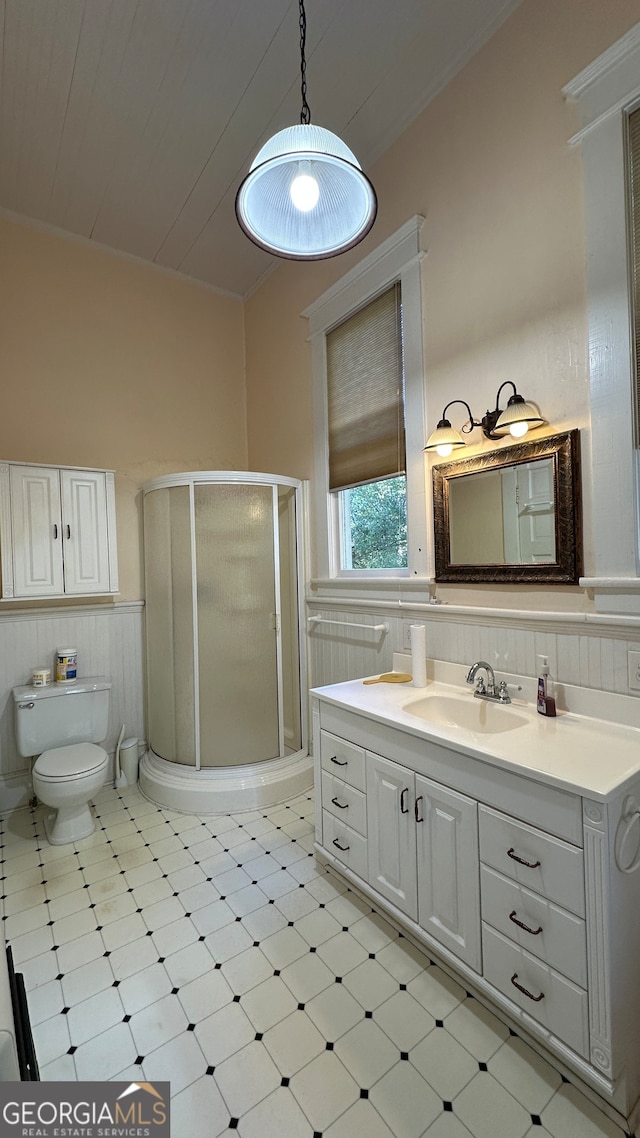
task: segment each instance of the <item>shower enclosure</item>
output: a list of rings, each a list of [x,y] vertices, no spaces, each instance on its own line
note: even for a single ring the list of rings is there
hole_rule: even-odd
[[[146,599],[148,750],[140,766],[141,791],[158,804],[200,814],[255,809],[297,794],[311,785],[312,768],[307,749],[305,661],[301,636],[301,557],[302,484],[292,479],[245,472],[195,472],[157,477],[143,487]]]

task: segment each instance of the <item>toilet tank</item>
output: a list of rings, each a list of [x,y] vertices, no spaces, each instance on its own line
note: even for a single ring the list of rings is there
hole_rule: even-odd
[[[64,686],[56,684],[44,687],[20,686],[13,689],[15,733],[19,754],[24,757],[40,754],[47,749],[83,742],[101,743],[105,738],[108,730],[110,693],[111,683],[103,677],[89,677]]]

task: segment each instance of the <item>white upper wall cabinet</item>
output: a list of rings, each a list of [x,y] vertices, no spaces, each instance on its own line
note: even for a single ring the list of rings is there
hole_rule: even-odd
[[[0,529],[2,576],[2,600],[57,598],[72,596],[105,595],[118,593],[114,473],[109,471],[4,463],[0,467]]]

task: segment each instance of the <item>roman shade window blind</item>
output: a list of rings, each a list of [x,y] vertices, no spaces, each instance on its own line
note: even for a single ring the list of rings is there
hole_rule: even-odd
[[[635,364],[635,424],[636,446],[640,446],[640,108],[628,115],[628,131],[627,140],[629,179],[629,218],[633,313],[634,356]]]
[[[335,491],[405,473],[405,411],[402,336],[401,290],[398,282],[329,332],[326,337],[329,459],[329,489]]]

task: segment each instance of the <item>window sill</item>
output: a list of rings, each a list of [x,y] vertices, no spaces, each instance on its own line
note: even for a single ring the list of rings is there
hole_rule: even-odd
[[[355,577],[316,578],[309,581],[310,599],[317,599],[325,597],[360,598],[378,599],[388,601],[392,595],[394,600],[400,601],[410,596],[412,600],[429,602],[431,586],[435,584],[434,577]]]

